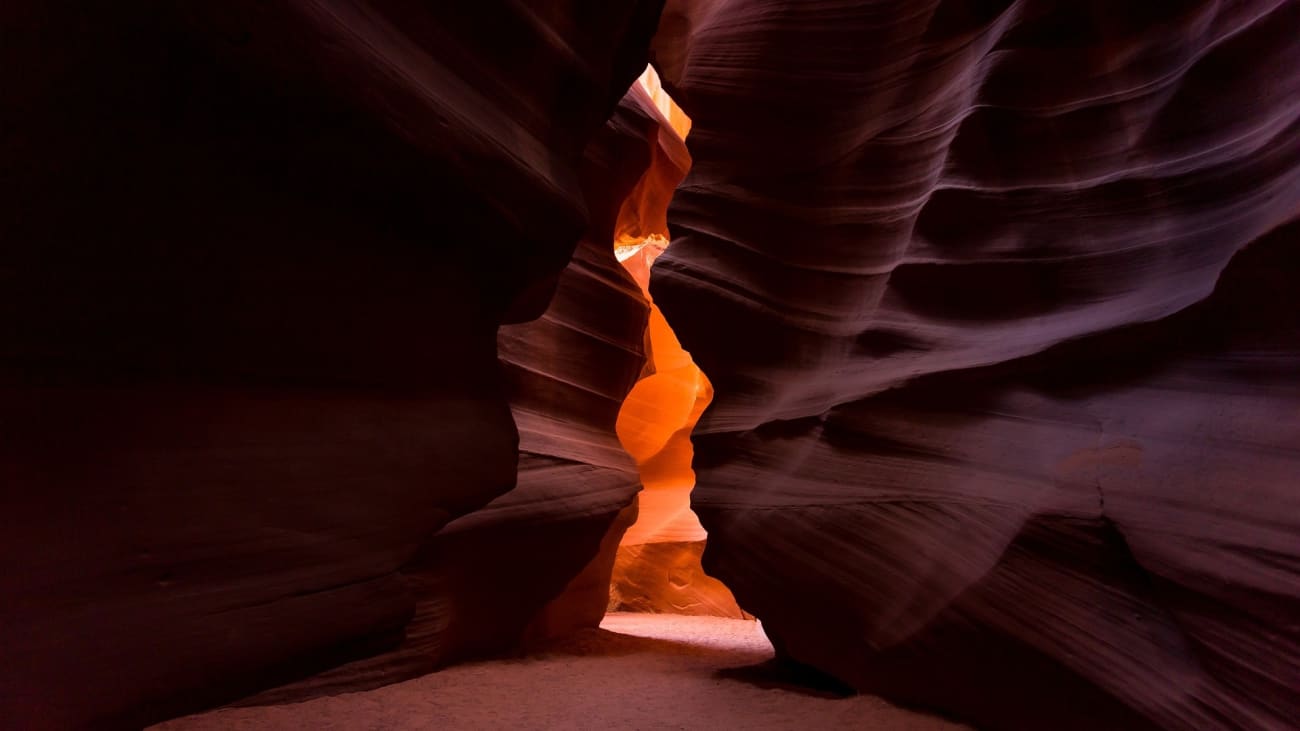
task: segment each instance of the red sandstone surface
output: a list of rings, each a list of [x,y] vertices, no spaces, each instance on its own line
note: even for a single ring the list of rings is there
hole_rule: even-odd
[[[668,3],[652,53],[667,88],[693,121],[689,146],[695,163],[669,209],[674,241],[655,267],[650,291],[716,389],[713,403],[695,431],[695,508],[710,536],[703,563],[758,617],[782,653],[830,672],[862,689],[945,710],[991,728],[1283,728],[1300,718],[1300,308],[1296,296],[1300,188],[1300,2],[1169,3],[1016,1],[820,3],[708,0]]]
[[[1300,3],[1295,0],[719,0],[406,3],[395,0],[234,0],[217,4],[9,2],[0,13],[0,715],[15,728],[132,727],[231,702],[281,703],[382,686],[598,621],[608,599],[655,611],[734,611],[692,587],[728,586],[788,661],[813,667],[863,691],[992,729],[1282,729],[1300,719],[1300,233]],[[672,240],[655,262],[629,274],[612,248],[653,235]],[[718,728],[737,707],[705,688],[699,718]],[[632,86],[649,59],[675,103]],[[705,382],[682,368],[687,350],[714,390],[706,411]],[[692,472],[698,524],[682,509]],[[787,697],[767,720],[801,707]],[[685,351],[655,348],[669,334]]]

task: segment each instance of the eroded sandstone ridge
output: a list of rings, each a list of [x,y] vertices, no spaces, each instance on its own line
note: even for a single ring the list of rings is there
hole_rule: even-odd
[[[649,307],[641,287],[617,261],[611,242],[624,222],[629,201],[640,199],[645,181],[659,170],[660,134],[667,125],[643,91],[633,85],[587,148],[577,172],[590,220],[570,262],[560,274],[549,306],[538,320],[501,327],[497,339],[506,395],[520,436],[517,485],[483,507],[452,520],[428,540],[399,570],[416,602],[398,647],[262,693],[241,702],[252,704],[291,702],[324,693],[373,687],[438,669],[453,661],[509,649],[574,629],[598,625],[606,610],[613,565],[621,537],[639,515],[635,497],[642,486],[636,463],[621,446],[615,427],[622,405],[647,360],[643,345]]]
[[[609,251],[610,230],[597,231],[604,257],[578,256],[584,271],[564,270],[589,219],[605,229],[644,168],[658,123],[630,106],[602,127],[643,66],[660,3],[414,3],[333,0],[215,3],[6,3],[0,13],[4,159],[0,240],[0,658],[0,719],[17,728],[132,725],[230,699],[363,654],[389,658],[318,679],[327,687],[382,682],[478,648],[509,643],[593,556],[637,485],[612,431],[617,404],[640,370],[645,303]],[[541,316],[557,286],[570,288],[560,306],[594,306],[609,341],[597,343],[555,310],[530,333],[504,336],[503,356],[517,368],[503,381],[497,359],[497,325]],[[562,403],[561,428],[511,418]],[[512,337],[529,339],[537,350],[531,364],[515,358]],[[604,607],[604,584],[580,606]]]
[[[696,510],[710,536],[704,566],[727,583],[785,653],[865,689],[951,712],[988,728],[1280,728],[1300,717],[1300,326],[1295,288],[1300,189],[1300,3],[1288,0],[1129,2],[701,0],[669,3],[651,54],[667,86],[693,122],[689,145],[694,162],[669,211],[674,240],[655,268],[651,292],[717,391],[696,432]]]

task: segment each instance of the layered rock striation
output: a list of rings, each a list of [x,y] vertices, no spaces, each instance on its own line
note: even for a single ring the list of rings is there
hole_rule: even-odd
[[[786,655],[890,698],[941,709],[990,728],[1280,728],[1300,717],[1300,571],[1300,432],[1295,431],[1300,365],[1294,279],[1300,180],[1300,4],[1277,0],[1151,4],[1038,0],[835,3],[719,0],[668,3],[651,55],[667,87],[691,119],[692,168],[669,209],[674,240],[654,269],[650,291],[716,390],[696,431],[696,510],[709,534],[704,567],[732,588]]]

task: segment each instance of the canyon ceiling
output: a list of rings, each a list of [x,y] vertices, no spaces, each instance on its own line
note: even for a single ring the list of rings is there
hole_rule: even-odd
[[[786,657],[896,702],[940,711],[983,728],[1286,729],[1300,716],[1300,0],[687,0],[428,3],[376,0],[97,4],[18,1],[0,7],[0,201],[0,715],[20,728],[131,727],[227,702],[277,702],[388,683],[599,621],[614,589],[688,573],[673,601],[734,612],[720,578]],[[699,528],[665,497],[686,495],[680,476],[694,448],[693,509],[709,538],[698,574]],[[656,263],[619,264],[613,245],[670,235]],[[649,61],[690,121],[686,127],[636,80]],[[664,317],[689,356],[654,339]],[[650,426],[653,405],[673,414]]]

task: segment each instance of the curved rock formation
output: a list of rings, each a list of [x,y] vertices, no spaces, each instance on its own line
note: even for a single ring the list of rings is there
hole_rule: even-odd
[[[608,222],[648,159],[645,114],[592,167],[583,152],[641,68],[661,3],[434,3],[238,0],[216,4],[8,3],[0,10],[4,164],[0,242],[0,513],[4,518],[0,571],[0,718],[22,728],[134,725],[222,701],[387,647],[425,648],[424,665],[513,635],[587,563],[636,487],[629,460],[615,455],[614,406],[639,370],[644,303],[611,256],[582,264],[598,272],[562,305],[596,293],[622,340],[598,346],[549,320],[537,326],[554,354],[602,349],[604,367],[584,372],[582,421],[544,445],[528,420],[517,434],[497,364],[497,326],[541,315],[586,225],[587,209]],[[567,364],[550,361],[515,410],[574,397],[555,388]],[[547,516],[567,515],[571,523],[500,527],[545,496]],[[520,490],[508,501],[490,502],[515,487],[518,441],[526,448]],[[581,497],[555,500],[548,489],[576,478]],[[365,678],[391,679],[403,658],[390,656]],[[499,615],[474,614],[486,601]]]
[[[681,344],[648,292],[651,267],[668,243],[667,211],[670,199],[689,168],[690,158],[684,143],[691,121],[664,91],[654,69],[647,67],[633,91],[653,104],[662,123],[649,169],[620,209],[614,248],[621,263],[638,285],[650,308],[645,335],[646,362],[641,376],[623,402],[615,425],[621,444],[636,463],[643,490],[638,496],[638,516],[621,540],[609,585],[609,610],[740,616],[741,612],[727,588],[704,572],[700,563],[705,534],[690,506],[690,491],[694,487],[693,456],[690,434],[712,397],[712,387]]]
[[[726,586],[703,571],[701,560],[706,535],[690,506],[690,494],[695,484],[691,432],[712,398],[712,386],[679,342],[653,300],[646,335],[648,358],[643,374],[625,400],[617,422],[618,433],[627,452],[635,458],[644,490],[638,496],[639,516],[629,528],[618,551],[610,588],[609,609],[617,611],[660,612],[738,617],[743,615]],[[665,239],[654,234],[637,245],[625,247],[623,264],[642,287],[648,286],[651,265],[664,250]]]
[[[591,219],[570,263],[560,274],[551,303],[539,320],[499,328],[498,349],[507,394],[520,439],[517,486],[478,509],[451,521],[427,541],[400,569],[415,599],[415,611],[397,648],[258,694],[243,704],[287,703],[322,694],[374,687],[435,670],[457,660],[504,650],[579,627],[597,627],[608,606],[611,576],[620,539],[637,517],[636,495],[641,486],[636,463],[622,448],[615,427],[622,405],[647,360],[642,346],[649,305],[640,287],[617,261],[611,241],[625,224],[628,202],[639,200],[645,179],[657,171],[663,123],[643,91],[634,85],[590,144],[578,173]]]
[[[673,96],[690,116],[693,166],[669,210],[675,239],[654,270],[651,292],[717,391],[697,430],[695,508],[710,536],[704,566],[730,586],[786,655],[893,698],[943,709],[990,728],[1279,728],[1300,719],[1300,541],[1300,435],[1295,429],[1300,361],[1293,291],[1297,230],[1281,227],[1300,210],[1300,3],[1288,1],[1142,3],[1039,0],[815,3],[780,0],[669,2],[651,54]]]

